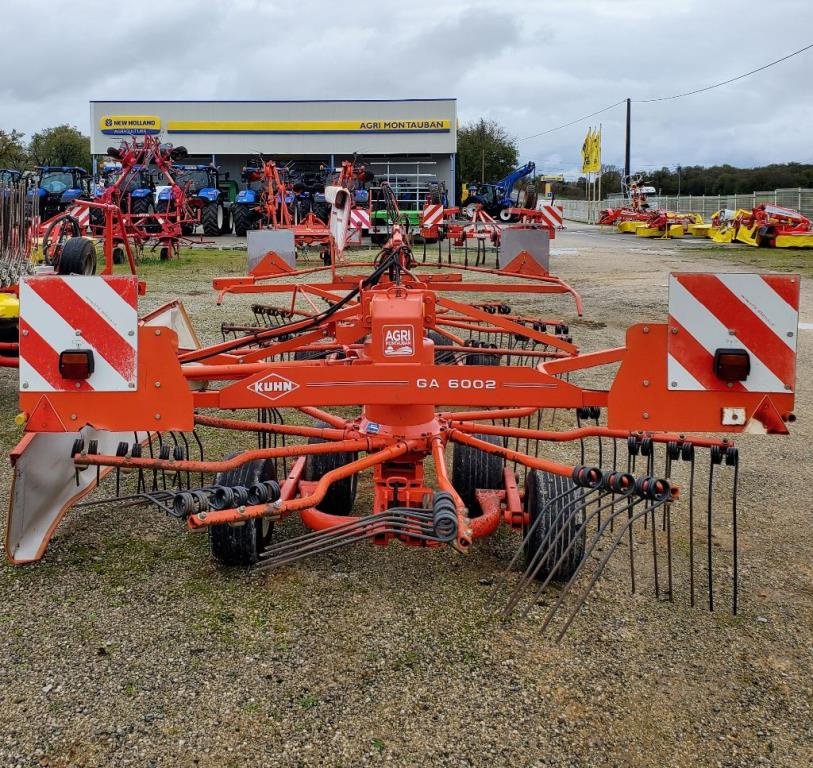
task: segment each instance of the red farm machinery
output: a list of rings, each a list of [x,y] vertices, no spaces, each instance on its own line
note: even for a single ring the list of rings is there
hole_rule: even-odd
[[[120,263],[129,260],[133,268],[146,247],[158,249],[161,260],[177,255],[180,244],[191,235],[200,215],[189,205],[185,188],[174,179],[173,162],[187,155],[185,148],[162,144],[157,138],[147,135],[138,140],[122,141],[120,146],[108,148],[108,154],[120,163],[122,169],[94,200],[76,200],[73,208],[60,214],[44,224],[42,249],[44,262],[60,272],[62,249],[66,242],[83,234],[82,219],[88,220],[92,234],[112,242],[113,262]],[[156,179],[166,188],[163,200],[155,200]],[[112,241],[107,236],[109,229],[112,233]]]
[[[136,279],[129,276],[48,276],[24,278],[21,287],[20,410],[26,433],[12,454],[14,474],[6,543],[8,557],[17,564],[39,560],[59,522],[72,506],[89,513],[100,505],[120,505],[123,515],[149,504],[193,530],[207,529],[212,554],[221,565],[271,569],[360,542],[452,549],[462,554],[503,526],[517,531],[518,553],[497,585],[510,593],[502,613],[537,605],[536,593],[554,579],[564,584],[546,618],[561,636],[616,552],[625,551],[633,592],[647,573],[658,597],[700,602],[700,568],[708,607],[729,598],[736,613],[738,592],[736,491],[739,460],[731,435],[746,430],[783,434],[793,417],[799,278],[788,276],[677,274],[670,277],[669,317],[663,322],[634,324],[620,347],[584,352],[576,346],[563,319],[538,313],[542,300],[580,300],[574,289],[522,252],[502,268],[417,264],[403,228],[398,222],[371,264],[339,258],[347,233],[350,191],[330,187],[333,258],[328,265],[295,270],[270,253],[260,269],[247,276],[215,279],[219,303],[239,294],[257,294],[253,322],[223,324],[223,341],[201,347],[178,301],[138,318]],[[733,523],[733,550],[724,584],[713,566],[712,533],[722,504]],[[678,535],[688,541],[688,589],[678,589],[672,542]],[[224,458],[207,456],[207,446],[224,434],[233,450]],[[307,532],[291,533],[287,518],[297,518]],[[690,433],[722,433],[720,439]]]

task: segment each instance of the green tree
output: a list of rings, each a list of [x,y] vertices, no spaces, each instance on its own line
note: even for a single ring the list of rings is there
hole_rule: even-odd
[[[459,127],[457,136],[458,148],[458,168],[462,183],[481,182],[493,182],[503,177],[518,165],[518,151],[516,142],[501,125],[495,121],[482,119]]]
[[[13,129],[8,133],[0,129],[0,167],[22,170],[25,166],[27,161],[27,154],[26,149],[22,141],[24,134]]]
[[[92,162],[90,151],[90,141],[88,137],[83,135],[76,127],[65,124],[43,130],[33,135],[29,145],[29,153],[37,165],[77,166],[90,170]]]

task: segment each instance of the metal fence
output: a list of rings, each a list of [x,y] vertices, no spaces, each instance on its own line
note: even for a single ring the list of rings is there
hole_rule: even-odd
[[[674,211],[700,213],[707,221],[717,210],[743,208],[748,210],[764,202],[794,209],[813,220],[813,189],[794,188],[769,191],[756,191],[751,193],[730,195],[669,196],[648,195],[648,200],[652,209],[661,208]],[[621,193],[608,195],[606,200],[588,205],[587,201],[569,200],[556,200],[563,206],[565,219],[590,223],[597,221],[599,211],[609,207],[622,207],[625,201]]]

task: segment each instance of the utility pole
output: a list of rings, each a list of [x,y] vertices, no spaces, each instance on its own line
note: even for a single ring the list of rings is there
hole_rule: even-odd
[[[626,98],[626,124],[625,147],[625,163],[624,170],[625,178],[629,178],[631,172],[630,165],[630,143],[631,121],[631,98]]]

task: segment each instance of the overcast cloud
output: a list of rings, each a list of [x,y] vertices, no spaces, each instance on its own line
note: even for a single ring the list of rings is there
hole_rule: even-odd
[[[89,99],[284,99],[457,97],[459,119],[464,122],[484,116],[498,120],[518,139],[535,134],[628,97],[641,100],[686,91],[738,75],[813,42],[813,4],[808,0],[718,2],[631,0],[484,1],[478,0],[325,1],[307,0],[143,0],[115,3],[99,0],[0,0],[3,32],[0,59],[0,128],[31,132],[67,121],[88,132]],[[633,168],[725,163],[741,166],[788,161],[813,162],[813,50],[751,77],[710,92],[670,102],[633,105]],[[586,122],[519,144],[521,161],[535,160],[540,171],[576,173]],[[623,106],[590,120],[603,123],[604,163],[623,165]]]

